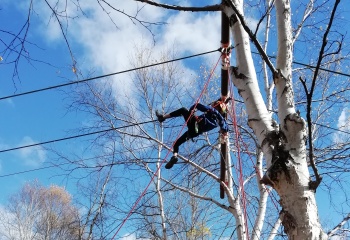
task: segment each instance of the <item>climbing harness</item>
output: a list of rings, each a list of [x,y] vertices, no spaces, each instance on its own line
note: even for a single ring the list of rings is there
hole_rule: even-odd
[[[234,47],[227,44],[223,44],[223,48],[222,46],[219,50],[222,54],[221,56],[222,60],[222,69],[227,71],[230,66],[230,58],[231,52]]]

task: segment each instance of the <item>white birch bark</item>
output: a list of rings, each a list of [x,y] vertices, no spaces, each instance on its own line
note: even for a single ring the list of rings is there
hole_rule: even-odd
[[[228,167],[227,172],[228,176],[227,189],[226,193],[230,207],[229,211],[232,213],[235,219],[235,223],[237,227],[237,235],[239,240],[243,240],[247,239],[247,227],[245,224],[245,218],[244,213],[242,210],[240,195],[238,193],[236,198],[235,196],[234,198],[232,175],[232,168]],[[230,146],[229,139],[228,137],[226,140],[227,141],[228,153],[226,161],[226,166],[232,166],[231,165],[231,159],[229,147]]]
[[[291,12],[289,0],[275,1],[278,26],[278,50],[277,65],[278,73],[274,73],[278,106],[278,116],[280,127],[275,124],[264,103],[258,84],[251,53],[249,37],[233,10],[229,7],[225,8],[225,12],[230,19],[230,24],[236,48],[236,58],[237,66],[231,68],[232,81],[237,88],[245,103],[248,116],[248,124],[253,130],[264,153],[268,169],[267,175],[270,183],[279,194],[282,208],[280,215],[284,229],[290,239],[325,239],[325,235],[320,225],[318,217],[314,191],[309,189],[309,175],[306,158],[305,137],[306,132],[304,120],[295,112],[292,82],[292,69],[293,47],[291,29]],[[235,5],[242,16],[243,14],[243,5],[242,1],[236,1]]]
[[[275,239],[275,238],[277,235],[278,230],[281,224],[281,222],[280,218],[278,218],[273,227],[271,231],[267,240],[271,240]]]
[[[283,0],[279,1],[275,1],[278,29],[278,44],[277,67],[279,73],[275,78],[276,91],[278,102],[278,115],[281,127],[281,131],[286,139],[282,142],[284,151],[288,155],[285,161],[287,169],[284,174],[281,174],[280,178],[275,185],[275,189],[278,193],[281,199],[282,210],[280,214],[284,228],[290,239],[325,239],[327,238],[320,225],[314,191],[309,189],[309,184],[310,178],[306,158],[306,151],[305,140],[306,134],[305,121],[295,112],[292,82],[292,69],[293,49],[291,19],[291,8],[289,0]]]
[[[263,226],[265,218],[267,201],[268,199],[268,191],[264,185],[259,183],[259,177],[256,179],[258,180],[258,184],[260,196],[259,201],[258,210],[253,230],[252,231],[252,240],[257,240],[261,239],[261,233]],[[257,156],[257,166],[258,175],[262,176],[262,169],[263,153],[259,152]]]
[[[272,111],[272,107],[273,95],[274,85],[270,83],[269,78],[268,66],[267,65],[264,61],[263,63],[263,68],[265,87],[266,101],[267,105],[267,109],[270,111]],[[264,51],[267,52],[267,49],[269,40],[269,36],[271,24],[271,16],[270,12],[269,12],[266,17],[265,33],[265,37],[263,47]],[[273,0],[267,0],[267,7],[270,8],[273,4]]]
[[[157,191],[159,208],[161,221],[162,231],[162,235],[163,233],[162,239],[167,240],[166,224],[166,220],[164,210],[164,204],[163,197],[161,189],[161,171],[160,167],[161,153],[162,147],[163,146],[159,145],[158,157],[159,161],[157,162],[156,166],[158,170],[157,175],[156,187]],[[163,140],[163,133],[161,139]]]
[[[241,207],[241,199],[239,193],[235,198],[233,194],[227,194],[228,201],[230,205],[229,211],[232,213],[236,221],[237,233],[237,239],[240,240],[246,240],[247,238],[247,232],[246,234],[247,229],[245,225],[245,217]]]

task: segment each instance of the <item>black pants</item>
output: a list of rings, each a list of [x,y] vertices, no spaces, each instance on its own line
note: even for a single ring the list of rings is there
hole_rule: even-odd
[[[176,140],[174,144],[173,151],[174,153],[178,153],[179,147],[182,144],[188,140],[198,136],[202,133],[198,132],[200,131],[196,132],[195,126],[196,122],[196,118],[193,115],[190,117],[191,112],[187,109],[183,107],[168,114],[172,117],[176,117],[183,116],[184,120],[187,121],[187,125],[188,129],[185,133]]]

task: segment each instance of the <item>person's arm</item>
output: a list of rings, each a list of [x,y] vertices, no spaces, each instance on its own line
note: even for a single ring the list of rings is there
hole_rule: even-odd
[[[195,106],[196,106],[196,110],[197,109],[202,112],[204,112],[216,110],[210,106],[207,106],[200,103],[196,104],[198,105],[193,105],[190,109],[191,111],[194,107]]]
[[[214,108],[214,113],[216,114],[220,128],[221,131],[225,133],[229,132],[228,131],[228,126],[226,121],[220,113],[215,109]]]
[[[196,107],[199,110],[203,112],[207,112],[209,111],[213,112],[216,116],[218,121],[218,123],[222,132],[227,133],[228,131],[228,126],[225,119],[223,117],[216,109],[211,106],[207,106],[200,103],[198,103]],[[192,107],[194,107],[193,105]]]

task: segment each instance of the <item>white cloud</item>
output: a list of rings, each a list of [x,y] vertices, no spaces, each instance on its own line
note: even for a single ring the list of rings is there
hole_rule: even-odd
[[[38,166],[45,162],[46,158],[46,152],[42,146],[34,146],[32,147],[22,148],[15,152],[16,156],[20,158],[20,162],[24,163],[24,165],[33,166]],[[17,147],[35,144],[38,143],[34,141],[34,140],[27,136],[25,136],[20,142]]]
[[[164,31],[162,40],[163,44],[165,44],[174,42],[178,48],[184,52],[197,53],[215,49],[220,47],[220,15],[219,13],[215,14],[206,14],[202,17],[198,17],[198,14],[195,14],[187,12],[180,12],[168,19],[168,24]]]
[[[11,157],[16,161],[17,164],[22,164],[28,166],[36,167],[41,165],[41,164],[45,162],[47,154],[45,149],[41,146],[34,146],[32,147],[22,148],[15,151],[14,151],[9,152],[15,157]],[[9,144],[5,143],[1,138],[0,141],[0,149],[4,149],[2,150],[8,149],[25,146],[30,145],[38,143],[31,138],[27,136],[26,136],[21,139],[19,143],[15,144]],[[0,171],[2,170],[2,166],[0,161]]]
[[[345,131],[350,130],[350,108],[344,108],[338,120],[338,128]]]
[[[114,23],[101,8],[96,6],[96,2],[89,4],[85,4],[84,8],[88,10],[90,18],[83,18],[77,21],[73,31],[75,35],[73,36],[75,40],[84,50],[84,55],[82,58],[87,60],[88,67],[98,68],[103,73],[111,73],[131,68],[129,62],[130,55],[133,51],[135,45],[142,45],[147,46],[151,45],[152,39],[150,34],[145,28],[140,26],[137,21],[133,21],[128,17],[120,13],[112,12],[110,16],[114,18]],[[132,84],[126,74],[112,77],[114,86],[118,95],[131,95]],[[145,7],[138,14],[138,19],[146,19],[151,22],[156,21],[160,18],[162,14],[160,10],[156,8]],[[128,13],[132,16],[136,13],[138,4],[127,1],[118,1],[118,4],[114,4],[120,9]]]
[[[84,6],[89,13],[89,18],[83,18],[77,21],[75,25],[70,24],[70,31],[74,36],[75,41],[84,49],[84,55],[82,58],[87,60],[87,66],[101,70],[102,73],[110,73],[132,68],[130,67],[130,57],[134,50],[135,46],[143,46],[147,47],[153,45],[153,37],[148,30],[124,15],[120,13],[110,13],[116,23],[113,23],[106,13],[94,3],[88,1]],[[204,17],[198,17],[199,14],[195,14],[179,12],[168,18],[164,15],[167,12],[163,9],[149,6],[145,6],[138,14],[138,18],[150,22],[165,22],[169,23],[161,26],[153,32],[157,34],[156,41],[156,45],[152,54],[156,61],[161,51],[174,44],[180,57],[186,54],[200,53],[220,47],[220,14],[200,14]],[[118,97],[133,95],[131,91],[134,88],[127,74],[113,76],[113,87]],[[117,8],[133,15],[140,8],[139,4],[121,1]],[[182,65],[186,74],[193,77],[194,72]],[[212,54],[206,59],[212,59]]]
[[[337,127],[338,129],[346,132],[350,132],[350,108],[346,107],[345,107],[341,113],[338,119]],[[348,137],[348,134],[340,132],[336,132],[334,135],[334,141],[339,142],[347,141],[344,139]]]
[[[109,14],[94,0],[79,1],[85,15],[74,19],[68,19],[68,29],[72,49],[79,49],[83,54],[79,56],[78,62],[84,62],[86,67],[90,69],[97,69],[98,74],[112,73],[131,68],[130,57],[133,53],[135,46],[143,46],[147,47],[153,44],[153,35],[135,19],[129,18],[137,15],[137,19],[152,23],[163,22],[168,23],[161,25],[152,25],[152,31],[155,35],[156,45],[152,54],[155,60],[163,50],[173,45],[176,47],[179,57],[203,52],[220,48],[221,13],[199,13],[170,11],[132,1],[118,0],[113,2],[113,6],[129,15],[129,17],[122,13],[111,10],[109,6],[101,4],[108,10]],[[47,5],[41,1],[36,3],[38,15],[45,19],[41,29],[43,35],[50,41],[57,42],[58,38],[63,41],[62,34],[56,21],[49,21],[51,13]],[[113,75],[113,88],[117,97],[127,96],[131,99],[133,86],[127,74]],[[219,54],[211,54],[197,59],[211,65],[219,58]],[[193,78],[199,69],[192,70],[182,64],[185,75],[182,79]],[[78,14],[76,5],[68,1],[69,6],[65,8],[69,15],[74,16]],[[121,102],[125,102],[122,98]]]
[[[100,69],[105,73],[120,71],[129,67],[129,61],[128,57],[133,50],[135,44],[138,45],[142,44],[147,46],[153,43],[153,37],[147,29],[141,26],[139,22],[119,12],[115,12],[108,7],[103,5],[111,15],[109,15],[93,0],[79,2],[86,15],[75,19],[69,19],[69,24],[68,28],[69,34],[74,40],[84,51],[85,55],[83,58],[88,60],[91,65]],[[185,52],[192,53],[198,53],[220,47],[220,13],[205,14],[182,12],[174,13],[172,10],[172,15],[166,16],[169,11],[159,8],[142,4],[136,2],[123,0],[113,2],[114,7],[134,17],[137,13],[137,18],[144,21],[153,23],[162,22],[167,22],[168,24],[157,26],[151,30],[156,34],[157,48],[161,50],[170,45],[175,44],[177,49],[181,50],[180,54]],[[57,30],[58,24],[54,21],[47,21],[50,17],[51,13],[49,9],[45,4],[41,4],[39,9],[41,17],[50,25],[43,29],[44,35],[51,41],[58,39],[62,40],[62,34]],[[76,6],[72,4],[66,8],[68,13],[72,16],[77,15]]]

